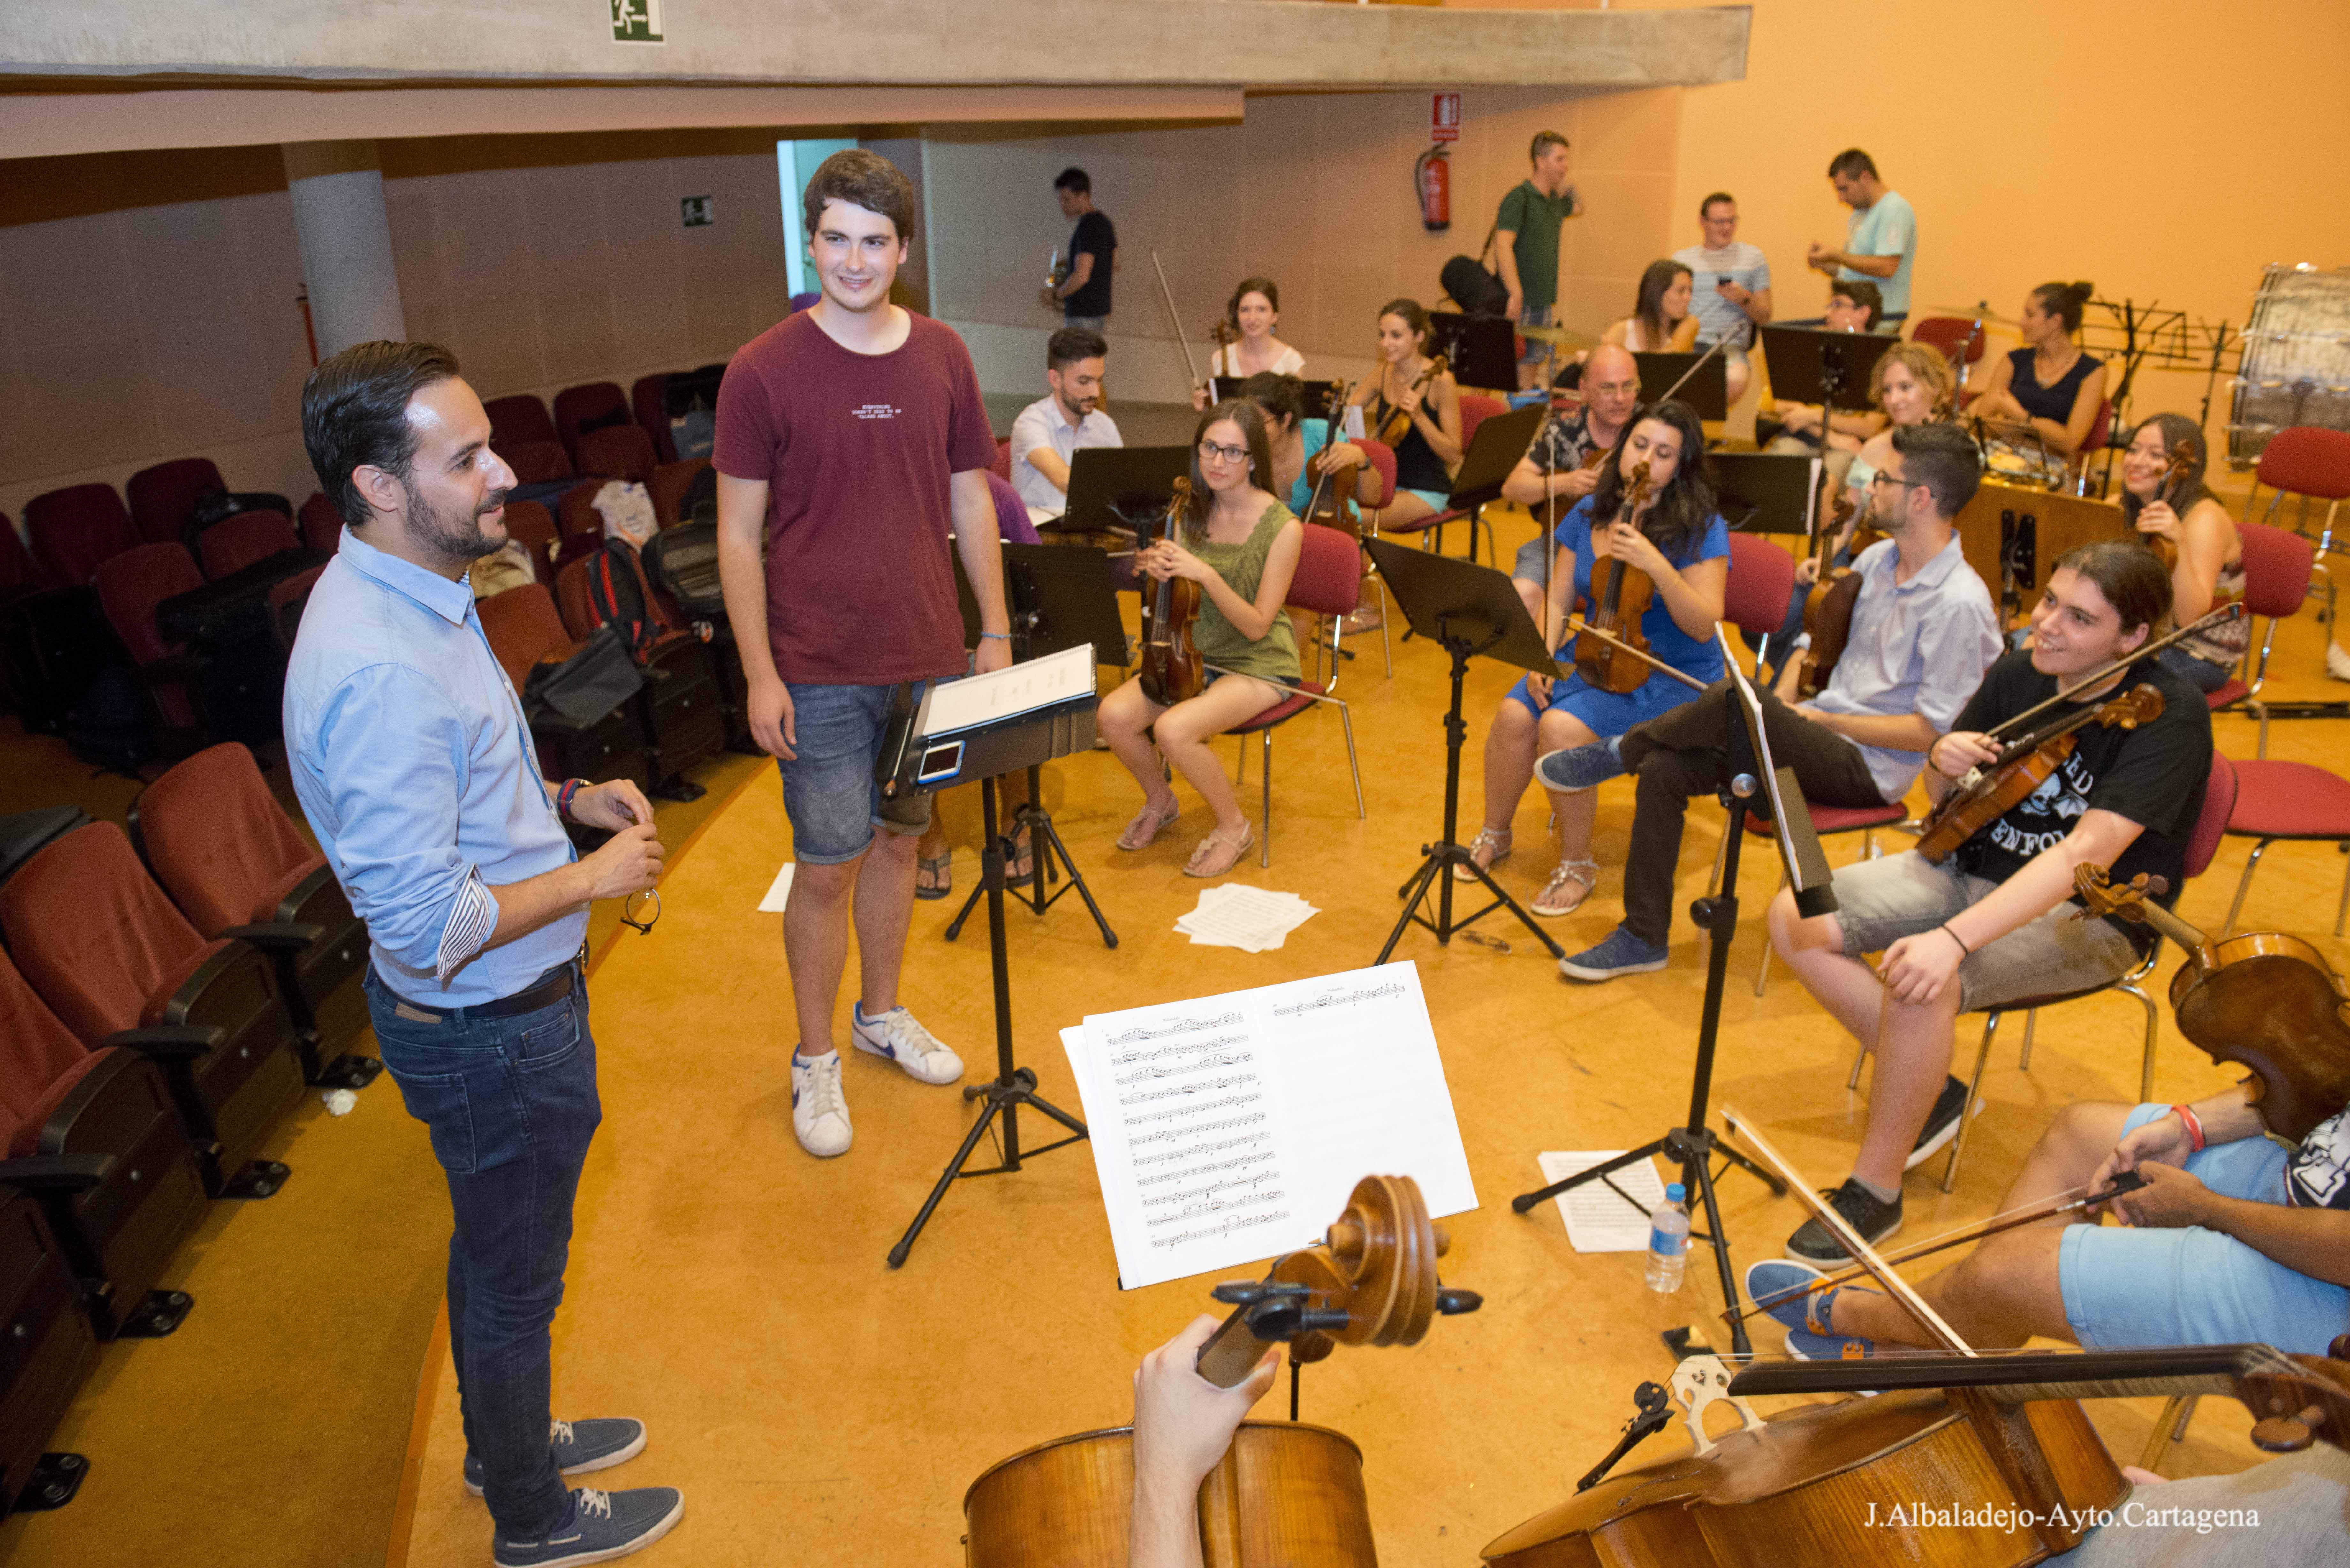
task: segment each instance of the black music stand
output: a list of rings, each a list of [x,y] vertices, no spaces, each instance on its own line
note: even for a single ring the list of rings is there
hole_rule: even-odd
[[[1441,645],[1451,658],[1451,701],[1444,722],[1447,759],[1443,833],[1440,843],[1423,846],[1424,863],[1399,891],[1406,906],[1375,962],[1386,963],[1407,928],[1415,922],[1432,931],[1440,944],[1496,908],[1507,908],[1556,958],[1565,957],[1562,947],[1456,841],[1461,754],[1467,729],[1462,714],[1464,677],[1471,659],[1483,654],[1533,672],[1557,677],[1557,665],[1506,573],[1373,537],[1365,544],[1413,631]],[[1453,866],[1468,866],[1492,896],[1492,902],[1457,921],[1452,918]],[[1431,883],[1438,883],[1438,918],[1432,922],[1419,912]]]
[[[1430,312],[1429,349],[1443,353],[1457,384],[1513,392],[1517,386],[1517,357],[1515,324],[1506,317],[1469,316],[1451,312]]]
[[[1642,352],[1634,354],[1640,379],[1642,403],[1653,403],[1669,395],[1690,407],[1704,421],[1722,421],[1728,418],[1727,360],[1723,352]]]
[[[1728,679],[1721,691],[1694,699],[1726,702],[1731,711],[1727,763],[1719,795],[1729,814],[1719,891],[1692,902],[1691,920],[1710,934],[1707,981],[1687,1120],[1642,1147],[1557,1182],[1512,1199],[1512,1209],[1522,1215],[1544,1200],[1594,1180],[1604,1180],[1636,1208],[1642,1207],[1610,1179],[1614,1171],[1662,1152],[1681,1167],[1685,1189],[1700,1198],[1709,1230],[1690,1234],[1712,1245],[1725,1304],[1735,1308],[1741,1294],[1713,1184],[1712,1158],[1717,1153],[1784,1197],[1784,1182],[1725,1143],[1707,1125],[1708,1106],[1731,949],[1738,915],[1737,879],[1749,803],[1769,811],[1775,841],[1799,909],[1807,919],[1836,909],[1832,877],[1791,768],[1775,766],[1771,757],[1759,698],[1740,669],[1725,632],[1716,624]],[[1689,1326],[1665,1331],[1664,1341],[1678,1357],[1692,1353]],[[1743,1320],[1731,1317],[1732,1353],[1742,1357],[1752,1353]]]
[[[1816,455],[1717,452],[1710,453],[1720,510],[1733,531],[1807,535],[1812,533],[1822,462]]]
[[[1005,595],[1015,664],[1090,643],[1097,664],[1126,665],[1128,652],[1107,553],[1092,546],[1006,545],[1003,549]],[[1023,826],[1029,830],[1034,869],[1025,888],[1012,894],[1039,916],[1073,889],[1087,906],[1107,947],[1115,949],[1119,943],[1042,803],[1040,763],[1027,767],[1028,793],[995,848],[1008,861],[1016,850],[1012,837]],[[987,886],[983,877],[944,931],[945,940],[955,941]],[[977,646],[975,607],[967,613],[968,646]],[[1067,883],[1046,895],[1046,880],[1058,880],[1066,866]]]
[[[1447,498],[1446,514],[1466,514],[1471,532],[1470,558],[1475,558],[1482,506],[1501,499],[1504,483],[1529,449],[1551,412],[1545,400],[1485,419],[1479,425],[1465,452]],[[1443,523],[1436,523],[1438,546],[1440,550]]]
[[[1767,325],[1762,328],[1762,348],[1774,397],[1788,401],[1817,404],[1825,409],[1857,412],[1870,409],[1869,388],[1876,365],[1898,340],[1891,336]]]
[[[1099,447],[1080,449],[1072,455],[1065,514],[1039,526],[1041,532],[1137,532],[1139,519],[1150,520],[1164,514],[1171,499],[1174,479],[1190,474],[1193,452],[1188,445],[1156,447]]]
[[[1301,379],[1302,401],[1300,419],[1329,419],[1347,390],[1344,383],[1331,380]],[[1246,377],[1215,376],[1208,379],[1210,405],[1243,397]]]
[[[882,766],[893,768],[884,791],[908,787],[940,788],[974,775],[981,779],[986,848],[983,852],[983,878],[988,907],[998,1074],[987,1084],[962,1087],[963,1098],[986,1103],[907,1230],[887,1256],[890,1268],[899,1267],[950,1187],[958,1178],[1014,1172],[1028,1159],[1089,1137],[1086,1125],[1037,1095],[1035,1073],[1016,1064],[1014,1049],[1004,908],[1004,839],[999,836],[994,777],[1015,767],[1033,767],[1092,744],[1097,698],[1089,688],[1081,698],[1052,703],[967,730],[933,735],[924,727],[941,690],[960,682],[942,682],[931,687],[914,713],[893,715],[891,743],[885,748]],[[1016,1115],[1022,1106],[1028,1106],[1067,1128],[1069,1136],[1022,1153]],[[999,1164],[967,1171],[968,1159],[1000,1114],[1003,1125]],[[967,680],[993,680],[999,673]]]

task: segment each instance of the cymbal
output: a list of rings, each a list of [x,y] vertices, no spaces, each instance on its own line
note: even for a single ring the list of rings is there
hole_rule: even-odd
[[[1597,337],[1562,327],[1513,324],[1513,329],[1518,335],[1530,340],[1545,342],[1563,347],[1588,348],[1598,345]]]
[[[1978,305],[1960,306],[1926,306],[1925,311],[1933,315],[1971,320],[1979,318],[1986,323],[2008,327],[2018,327],[2020,322]]]

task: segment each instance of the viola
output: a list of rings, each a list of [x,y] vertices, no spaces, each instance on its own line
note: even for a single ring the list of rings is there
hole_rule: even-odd
[[[2156,499],[2175,510],[2178,497],[2183,491],[2193,467],[2192,444],[2183,440],[2174,444],[2168,463],[2157,485]],[[2178,558],[2178,547],[2176,542],[2160,535],[2139,533],[2137,538],[2157,555],[2167,573],[2175,571]]]
[[[1141,681],[1144,696],[1163,708],[1198,696],[1205,684],[1202,658],[1191,642],[1191,631],[1202,602],[1201,586],[1191,578],[1171,577],[1144,584],[1141,598]],[[1172,498],[1158,531],[1139,542],[1140,549],[1172,537],[1177,519],[1190,510],[1192,491],[1188,475],[1175,479]]]
[[[1286,1342],[1293,1366],[1322,1359],[1337,1345],[1414,1345],[1423,1338],[1435,1316],[1471,1312],[1482,1303],[1473,1293],[1440,1287],[1435,1262],[1450,1246],[1410,1178],[1367,1177],[1358,1184],[1322,1244],[1279,1258],[1264,1280],[1219,1285],[1213,1295],[1234,1309],[1198,1354],[1201,1376],[1223,1388],[1243,1383],[1270,1346]],[[1349,1568],[1376,1561],[1357,1448],[1340,1432],[1293,1422],[1246,1422],[1200,1491],[1199,1514],[1206,1568],[1278,1563],[1294,1568]],[[1080,1433],[1016,1453],[983,1472],[965,1493],[967,1568],[1126,1568],[1133,1485],[1130,1427]]]
[[[1359,465],[1351,463],[1323,471],[1316,478],[1301,521],[1336,528],[1359,540],[1362,536],[1362,526],[1356,499],[1359,476]],[[1335,417],[1328,421],[1329,433],[1324,451],[1340,443],[1342,437],[1340,421]],[[1334,409],[1344,410],[1351,400],[1353,389],[1349,385],[1336,402]]]
[[[2092,724],[2128,730],[2158,718],[2166,706],[2160,691],[2149,683],[2141,683],[2099,706],[2088,708],[2049,723],[2004,747],[1998,762],[1971,770],[1927,815],[1918,850],[1929,861],[1937,863],[2012,808],[2025,801],[2051,778],[2077,748],[2077,732]]]
[[[1646,573],[1612,556],[1595,567],[1593,601],[1586,621],[1604,638],[1578,631],[1573,662],[1586,684],[1613,692],[1627,693],[1638,689],[1650,678],[1651,661],[1632,654],[1647,655],[1650,648],[1640,628],[1641,620],[1655,594],[1655,583]],[[1644,460],[1635,465],[1615,516],[1635,521],[1649,496],[1649,464]]]
[[[1816,576],[1805,601],[1803,624],[1811,642],[1798,684],[1798,698],[1808,701],[1825,690],[1846,644],[1861,583],[1858,574],[1846,567],[1831,567],[1831,551],[1856,508],[1847,490],[1837,485],[1831,502],[1831,517],[1815,540]]]
[[[2085,918],[2109,916],[2150,925],[2179,946],[2188,958],[2171,980],[2169,998],[2181,1033],[2217,1062],[2240,1064],[2253,1075],[2251,1102],[2271,1132],[2296,1143],[2350,1103],[2350,987],[2316,946],[2282,932],[2244,933],[2213,939],[2153,900],[2165,890],[2161,879],[2141,874],[2126,885],[2111,885],[2106,868],[2084,864],[2074,874]]]
[[[1411,431],[1412,415],[1401,407],[1391,406],[1390,410],[1381,421],[1376,438],[1383,444],[1391,448],[1399,444]],[[1446,374],[1448,368],[1446,356],[1440,351],[1430,358],[1411,384],[1411,389],[1424,394],[1436,377]]]

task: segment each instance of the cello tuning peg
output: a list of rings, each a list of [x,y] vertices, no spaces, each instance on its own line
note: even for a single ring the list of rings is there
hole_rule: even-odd
[[[1435,1303],[1437,1312],[1443,1315],[1459,1315],[1477,1311],[1482,1304],[1482,1295],[1472,1291],[1456,1288],[1441,1288],[1437,1293]]]
[[[1365,1244],[1363,1227],[1354,1221],[1342,1220],[1331,1225],[1326,1232],[1325,1242],[1335,1258],[1349,1263],[1358,1261],[1362,1255]]]
[[[1225,1304],[1243,1306],[1253,1304],[1264,1296],[1267,1288],[1263,1282],[1254,1281],[1223,1282],[1212,1287],[1211,1298]]]
[[[1343,1308],[1305,1308],[1298,1314],[1298,1327],[1301,1332],[1332,1334],[1347,1329],[1351,1321],[1350,1314]]]
[[[1448,1254],[1451,1243],[1451,1239],[1448,1228],[1440,1223],[1431,1226],[1436,1256],[1441,1257]]]

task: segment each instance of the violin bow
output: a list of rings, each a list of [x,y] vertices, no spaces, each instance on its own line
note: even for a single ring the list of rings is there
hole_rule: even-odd
[[[1983,732],[1994,738],[2061,702],[2075,700],[2077,694],[2217,623],[2242,618],[2246,611],[2241,600],[2219,607],[2196,620],[2092,671],[2078,681]]]
[[[1701,367],[1727,346],[1728,338],[1720,339],[1693,363],[1657,401],[1660,402],[1671,400],[1680,389]]]
[[[1193,386],[1203,385],[1181,326],[1181,319],[1166,280],[1155,247],[1150,247],[1149,253],[1169,321],[1186,362],[1187,372]]]
[[[1779,1174],[1792,1191],[1877,1282],[1949,1352],[1971,1358],[1978,1355],[1850,1226],[1837,1211],[1819,1196],[1810,1182],[1772,1147],[1752,1123],[1725,1104],[1721,1112],[1729,1128]]]
[[[1632,646],[1615,636],[1590,625],[1581,618],[1569,613],[1566,622],[1566,630],[1576,635],[1590,635],[1611,645],[1621,651],[1701,692],[1708,689],[1706,684],[1683,671]],[[1568,670],[1572,670],[1572,660],[1559,661]]]
[[[2111,1185],[2096,1193],[2089,1193],[2085,1183],[2047,1199],[1938,1235],[1884,1256],[1883,1261],[1887,1266],[1908,1262],[1973,1241],[2064,1214],[2089,1210],[2145,1186],[2145,1179],[2135,1172],[2117,1172]],[[1725,1322],[1739,1320],[1794,1296],[1830,1289],[1866,1275],[1866,1269],[1856,1264],[1827,1276],[1757,1297],[1746,1307],[1733,1305],[1721,1314]]]

